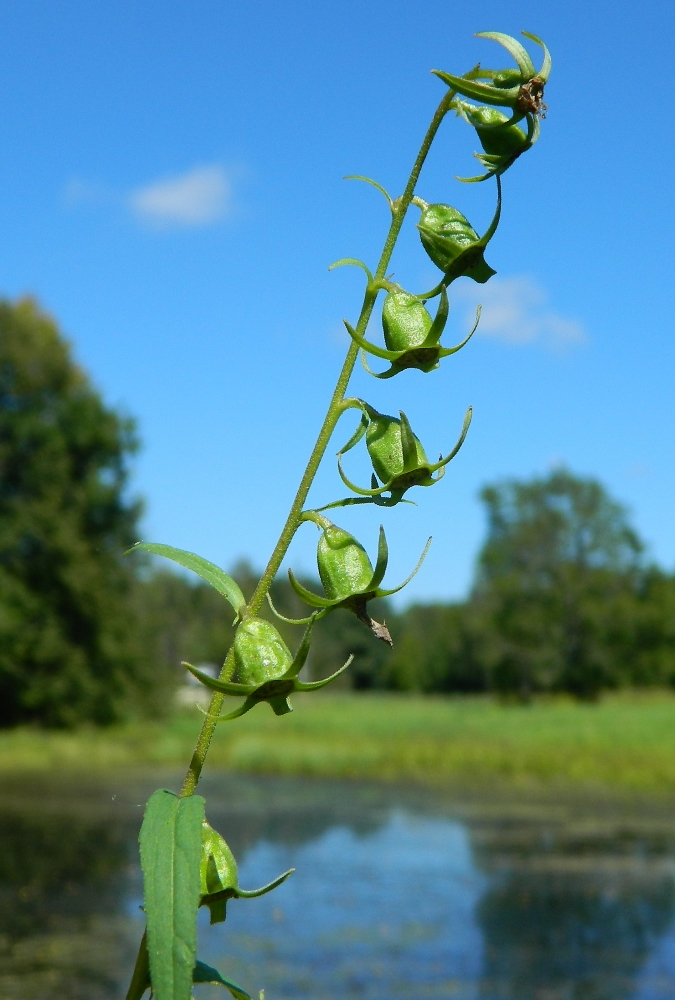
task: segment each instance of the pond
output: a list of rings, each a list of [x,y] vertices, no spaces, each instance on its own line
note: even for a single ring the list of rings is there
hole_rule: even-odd
[[[262,899],[230,901],[226,923],[209,927],[207,911],[200,913],[200,957],[255,995],[264,986],[267,1000],[330,1000],[334,998],[456,1000],[675,1000],[675,807],[669,803],[517,798],[484,793],[456,795],[419,789],[294,779],[210,775],[203,783],[209,821],[226,836],[239,860],[242,888],[257,888],[291,866],[297,869],[284,885]],[[123,997],[143,922],[136,840],[145,799],[155,787],[177,788],[177,774],[111,777],[78,785],[54,778],[3,780],[0,794],[0,1000],[110,1000]],[[197,987],[196,997],[230,996],[213,987]]]

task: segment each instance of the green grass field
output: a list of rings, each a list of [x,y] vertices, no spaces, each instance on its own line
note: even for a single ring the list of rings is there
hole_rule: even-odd
[[[539,701],[529,705],[503,705],[485,698],[430,698],[377,695],[294,696],[295,713],[277,720],[265,704],[238,721],[221,725],[214,738],[207,767],[249,772],[410,781],[469,787],[495,782],[526,787],[581,786],[662,794],[675,792],[675,695],[667,692],[627,692],[607,697],[594,706],[561,699]],[[164,723],[139,723],[100,731],[56,732],[22,729],[0,732],[0,775],[32,770],[59,771],[157,766],[181,768],[187,764],[202,717],[196,709],[181,711]]]

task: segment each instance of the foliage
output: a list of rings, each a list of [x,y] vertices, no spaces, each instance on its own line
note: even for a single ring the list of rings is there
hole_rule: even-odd
[[[461,604],[418,606],[411,607],[391,624],[396,647],[383,670],[383,686],[398,691],[443,692],[479,692],[487,689],[487,679],[481,655],[481,642],[483,637],[471,608]]]
[[[125,715],[132,703],[149,706],[156,690],[154,677],[144,664],[134,625],[133,576],[120,558],[121,550],[134,540],[140,505],[125,499],[128,459],[137,446],[132,422],[107,407],[71,356],[69,348],[53,321],[29,298],[14,304],[0,301],[0,726],[33,720],[52,725],[71,725],[84,719],[106,724]]]
[[[544,479],[499,483],[482,491],[489,504],[489,532],[479,560],[476,583],[469,600],[452,604],[415,605],[397,614],[384,599],[370,602],[370,612],[390,630],[394,645],[392,653],[343,608],[316,623],[304,675],[309,679],[320,679],[353,654],[354,662],[341,684],[359,690],[382,689],[411,692],[438,693],[494,691],[526,698],[538,691],[565,691],[581,697],[595,697],[599,691],[624,686],[675,684],[675,578],[643,562],[643,547],[624,511],[598,483],[559,470]],[[230,617],[223,614],[221,600],[212,588],[160,570],[147,580],[141,597],[154,656],[162,657],[165,671],[175,670],[181,660],[218,663],[235,636]],[[303,610],[302,600],[287,580],[278,576],[270,588],[274,607],[285,619],[298,620]],[[231,573],[245,594],[252,594],[257,576],[248,564],[239,564]],[[283,621],[278,627],[287,645],[295,642],[293,627]],[[321,584],[308,578],[299,590],[315,591]]]
[[[209,759],[216,781],[220,771],[382,781],[420,782],[448,788],[485,786],[510,794],[515,787],[538,787],[545,795],[561,787],[611,791],[632,790],[671,796],[675,793],[675,692],[666,688],[609,692],[593,703],[559,695],[536,695],[527,703],[484,695],[436,696],[382,692],[331,692],[325,694],[296,696],[296,711],[280,720],[270,712],[250,712],[234,725],[224,725],[211,746]],[[53,776],[110,780],[117,790],[121,773],[173,772],[191,754],[200,725],[198,712],[193,709],[179,711],[166,720],[138,721],[100,729],[88,727],[71,731],[21,727],[0,733],[0,778],[21,783],[25,774],[50,785]],[[49,866],[49,837],[40,859],[48,893],[55,877]],[[2,875],[12,865],[9,861],[0,865]],[[58,826],[53,836],[65,836]]]
[[[568,691],[582,697],[593,697],[602,689],[635,681],[633,662],[648,587],[641,561],[642,544],[629,524],[626,513],[595,480],[579,478],[559,469],[547,477],[526,482],[511,481],[484,488],[481,495],[488,512],[488,536],[479,557],[479,573],[473,600],[482,613],[483,631],[489,638],[485,654],[490,687],[527,697],[534,691]],[[647,680],[646,660],[643,655],[642,677]]]

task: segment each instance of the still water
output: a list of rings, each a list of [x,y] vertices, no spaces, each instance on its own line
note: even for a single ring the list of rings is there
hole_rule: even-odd
[[[226,836],[239,860],[241,888],[257,888],[291,866],[298,870],[283,886],[261,899],[230,901],[227,922],[209,928],[206,911],[200,915],[200,957],[253,994],[263,986],[268,1000],[397,1000],[629,1000],[675,1000],[675,805],[666,802],[538,801],[481,795],[461,796],[411,789],[292,779],[262,779],[225,776],[208,778],[203,784],[209,821]],[[25,779],[0,786],[0,1000],[114,1000],[123,996],[143,923],[136,840],[144,801],[155,787],[177,787],[176,774],[109,779],[77,788],[64,781]],[[213,987],[197,987],[196,996],[209,1000],[227,995]]]

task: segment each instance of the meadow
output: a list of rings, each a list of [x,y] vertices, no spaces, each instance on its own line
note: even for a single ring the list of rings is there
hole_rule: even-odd
[[[535,788],[569,787],[663,794],[675,792],[675,694],[667,691],[628,691],[606,696],[597,703],[581,703],[565,698],[547,698],[527,704],[504,704],[486,697],[423,697],[377,694],[295,695],[295,712],[278,721],[264,704],[236,722],[217,727],[207,767],[240,772],[416,782],[469,788],[494,784]],[[35,728],[19,728],[0,732],[0,773],[88,771],[150,767],[183,768],[189,759],[203,715],[195,708],[182,708],[162,722],[140,721],[106,729],[83,728],[72,731],[48,731]]]

